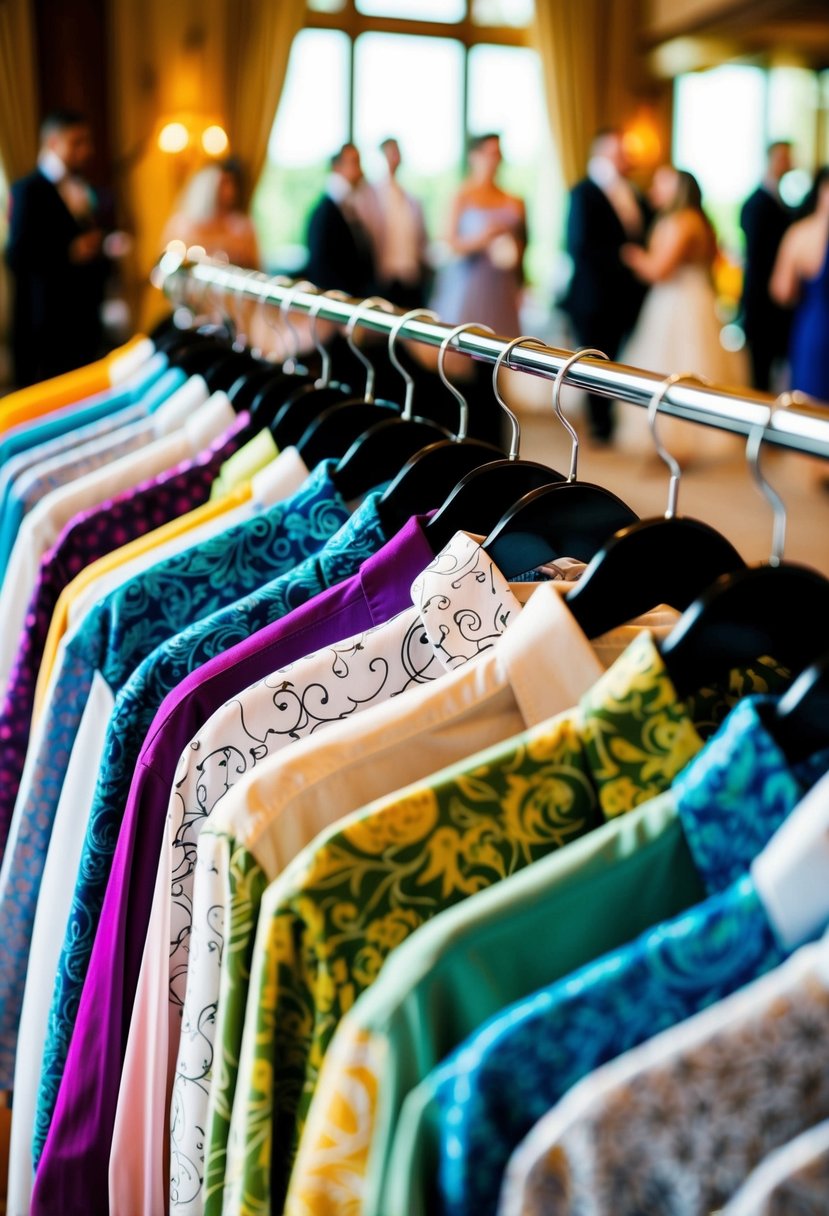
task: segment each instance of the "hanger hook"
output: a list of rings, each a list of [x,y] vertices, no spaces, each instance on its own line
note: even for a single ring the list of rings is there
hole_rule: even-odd
[[[423,318],[438,322],[439,315],[431,310],[418,308],[409,311],[400,316],[389,331],[388,346],[389,360],[404,380],[405,386],[404,406],[401,417],[406,420],[410,420],[412,416],[413,401],[415,384],[414,379],[399,360],[396,349],[396,344],[400,333],[403,327],[407,322],[416,318]]]
[[[705,378],[692,373],[675,372],[667,376],[657,388],[648,404],[648,419],[652,442],[659,457],[666,465],[670,473],[668,500],[664,517],[669,520],[675,517],[677,508],[679,484],[681,476],[681,468],[678,461],[662,444],[657,434],[657,416],[661,405],[669,389],[674,385],[682,381],[703,384],[711,383]]]
[[[455,436],[455,442],[461,442],[467,438],[468,428],[469,408],[467,400],[461,392],[449,379],[445,371],[445,357],[448,348],[457,336],[464,332],[472,331],[483,332],[494,335],[494,330],[487,326],[473,323],[466,323],[457,326],[450,331],[441,343],[438,359],[438,373],[443,384],[458,402],[460,409],[458,430]]]
[[[367,378],[364,396],[366,402],[371,403],[375,400],[374,395],[374,386],[376,373],[374,365],[356,344],[355,335],[355,328],[359,321],[363,320],[363,310],[372,307],[379,307],[386,312],[393,312],[393,306],[390,302],[379,296],[372,296],[362,300],[356,308],[346,327],[346,336],[349,347],[354,355],[363,363],[367,370]]]
[[[746,445],[746,454],[752,477],[760,492],[771,506],[773,513],[772,549],[768,564],[773,567],[779,566],[783,559],[787,518],[786,507],[780,495],[766,479],[760,467],[760,453],[763,441],[777,409],[785,409],[798,399],[793,392],[783,392],[768,410],[768,416],[765,421],[757,424],[749,433]]]
[[[561,391],[567,374],[571,367],[584,358],[590,356],[608,360],[607,354],[595,348],[582,348],[569,356],[557,373],[553,385],[553,410],[572,440],[570,466],[567,482],[574,482],[577,476],[578,460],[580,443],[578,435],[571,422],[564,416],[560,401]]]
[[[532,342],[539,346],[545,346],[541,339],[528,335],[524,335],[517,338],[508,343],[497,357],[493,369],[492,382],[493,392],[498,403],[510,421],[512,431],[508,459],[513,461],[518,458],[520,443],[520,424],[516,415],[506,402],[499,390],[498,383],[498,377],[502,366],[516,347],[527,342]]]
[[[282,288],[291,286],[292,280],[284,275],[276,275],[265,278],[265,289],[260,296],[257,312],[264,320],[267,327],[276,334],[278,327],[268,319],[267,306],[273,302],[268,299],[268,293],[271,288]],[[276,358],[272,355],[269,356],[271,362],[276,362]]]
[[[321,360],[321,375],[315,382],[314,388],[325,388],[329,386],[331,377],[331,355],[325,344],[320,341],[318,330],[318,314],[326,298],[344,300],[348,298],[347,293],[335,289],[331,289],[320,293],[317,288],[317,298],[309,310],[309,316],[311,320],[311,330],[312,340]]]
[[[299,333],[289,315],[291,307],[296,296],[301,291],[309,291],[316,294],[318,290],[315,285],[308,280],[300,280],[287,289],[280,305],[280,312],[282,320],[290,335],[290,351],[282,366],[282,372],[291,373],[297,372],[300,341]]]
[[[233,345],[234,350],[242,350],[249,346],[248,335],[243,331],[241,322],[239,309],[242,298],[242,288],[230,287],[230,284],[227,288],[231,293],[234,302],[230,309],[230,313],[235,325],[236,335]],[[259,273],[255,270],[244,270],[244,276],[246,281],[251,279]]]

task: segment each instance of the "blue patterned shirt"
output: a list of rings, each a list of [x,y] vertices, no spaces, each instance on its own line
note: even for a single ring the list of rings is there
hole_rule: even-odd
[[[118,694],[107,731],[102,762],[87,827],[80,868],[56,980],[42,1070],[33,1148],[35,1162],[39,1160],[57,1095],[119,831],[141,745],[164,698],[194,669],[353,573],[387,541],[377,510],[380,492],[371,493],[320,552],[250,595],[200,620],[155,649],[140,664]],[[309,478],[329,486],[328,496],[309,518],[313,527],[325,530],[334,518],[347,516],[344,504],[332,502],[331,461]],[[288,535],[283,542],[268,541],[268,551],[287,550]]]
[[[17,805],[0,882],[0,1086],[11,1088],[16,1040],[35,912],[49,842],[72,749],[90,691],[98,673],[115,696],[140,664],[156,647],[192,623],[228,605],[275,577],[291,572],[315,554],[349,518],[346,505],[333,487],[330,462],[321,464],[291,498],[203,542],[171,556],[116,588],[87,613],[78,629],[68,640],[46,709],[32,780],[23,801]]]
[[[711,898],[498,1014],[458,1048],[425,1084],[435,1098],[439,1143],[438,1186],[442,1210],[453,1215],[495,1213],[502,1175],[513,1150],[536,1123],[574,1083],[604,1063],[734,991],[781,963],[787,953],[779,946],[747,868],[829,762],[825,754],[793,772],[759,720],[756,697],[738,704],[714,738],[676,781],[673,792],[686,841]]]

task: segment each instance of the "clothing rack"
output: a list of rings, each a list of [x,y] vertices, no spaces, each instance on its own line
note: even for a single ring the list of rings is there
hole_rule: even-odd
[[[746,436],[763,423],[766,427],[764,441],[779,447],[829,459],[829,411],[803,397],[776,407],[773,396],[755,391],[679,382],[672,384],[660,402],[661,413]],[[388,335],[402,313],[387,312],[354,299],[339,299],[296,288],[295,281],[209,260],[190,262],[171,252],[163,254],[152,274],[152,282],[169,294],[191,282],[277,307],[288,301],[289,312],[314,313],[321,319],[346,325],[359,310],[361,327]],[[565,382],[584,390],[646,407],[665,378],[659,374],[619,363],[586,357],[568,370]],[[510,368],[552,380],[573,352],[549,346],[515,347],[506,362]],[[493,364],[509,342],[502,337],[465,331],[453,342],[453,351]],[[411,319],[400,328],[399,337],[438,347],[454,326],[422,319]],[[694,369],[676,369],[691,374]]]

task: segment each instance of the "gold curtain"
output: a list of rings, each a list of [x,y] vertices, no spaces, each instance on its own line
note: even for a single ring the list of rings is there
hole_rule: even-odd
[[[37,118],[38,108],[34,40],[30,0],[0,0],[0,157],[7,180],[12,181],[33,169],[37,152]]]
[[[558,153],[565,183],[569,187],[584,175],[592,136],[603,126],[621,126],[630,113],[631,100],[636,88],[635,34],[638,27],[635,0],[538,0],[535,7],[534,40],[542,61],[550,127]]]
[[[158,293],[146,288],[149,273],[158,255],[162,230],[188,177],[207,160],[197,141],[206,123],[220,123],[229,134],[231,152],[239,157],[251,188],[261,173],[294,35],[302,25],[306,0],[175,0],[110,0],[115,114],[116,165],[120,197],[126,202],[125,224],[136,238],[127,272],[138,323],[147,327],[166,307]],[[192,143],[183,153],[171,154],[160,151],[157,141],[161,127],[171,121],[182,121],[192,129]]]
[[[281,0],[264,4],[261,0],[235,0],[230,6],[227,40],[227,118],[231,149],[242,163],[248,192],[252,192],[265,164],[268,142],[286,75],[292,41],[302,26],[306,11],[306,0]]]

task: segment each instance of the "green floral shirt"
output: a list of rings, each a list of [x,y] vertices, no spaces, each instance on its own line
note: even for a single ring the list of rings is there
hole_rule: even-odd
[[[725,689],[704,690],[691,701],[679,702],[651,635],[642,634],[585,696],[576,708],[416,785],[375,803],[319,836],[267,890],[263,873],[245,850],[229,839],[231,888],[226,939],[231,963],[235,941],[250,940],[251,918],[259,911],[253,958],[235,958],[236,973],[249,983],[222,985],[221,1058],[216,1061],[208,1122],[206,1176],[207,1211],[224,1197],[225,1209],[251,1216],[281,1210],[296,1149],[324,1055],[341,1018],[376,978],[390,952],[434,915],[664,791],[734,704],[746,694],[779,690],[787,675],[763,660],[752,673],[732,674]],[[240,1019],[245,1021],[239,1053]]]

